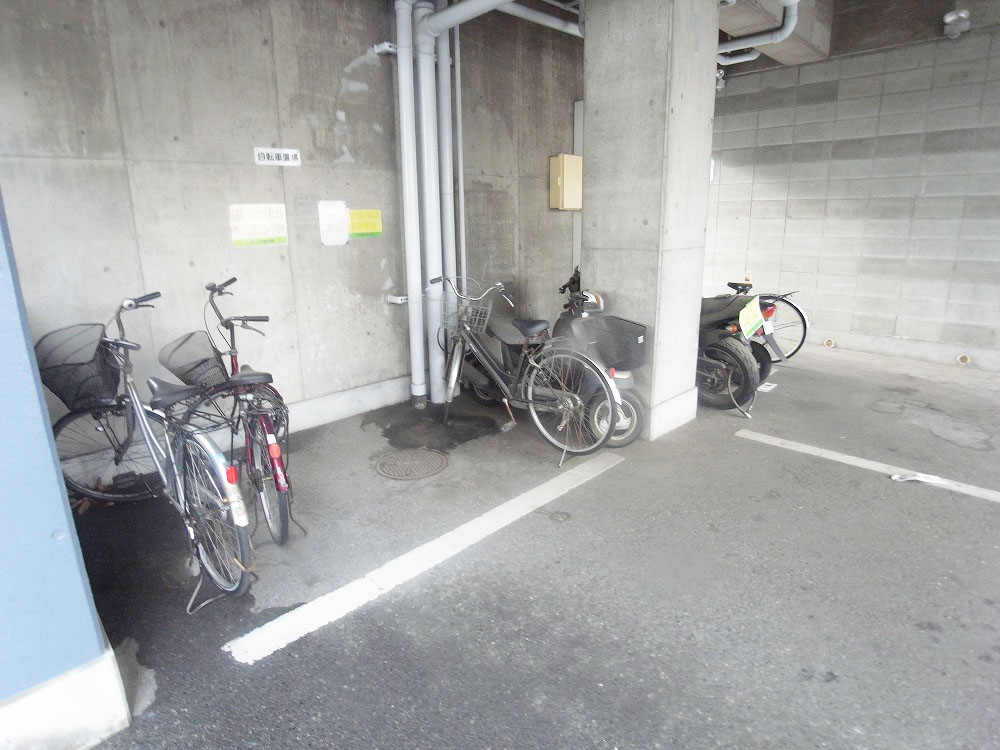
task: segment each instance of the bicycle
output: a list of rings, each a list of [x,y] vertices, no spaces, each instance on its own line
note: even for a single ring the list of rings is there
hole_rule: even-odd
[[[492,304],[489,295],[496,291],[513,308],[513,300],[499,281],[478,296],[461,294],[452,277],[437,277],[429,283],[447,282],[452,290],[442,295],[442,321],[451,341],[446,371],[444,420],[461,378],[468,353],[474,363],[468,375],[477,388],[493,390],[506,407],[510,420],[502,429],[509,429],[516,423],[510,406],[527,409],[534,425],[546,442],[562,451],[561,465],[567,454],[584,455],[596,451],[607,443],[611,435],[610,425],[615,424],[620,396],[614,383],[602,366],[585,353],[574,350],[568,340],[549,338],[549,321],[516,319],[511,322],[525,338],[516,352],[511,354],[504,365],[494,357],[480,337],[485,331]]]
[[[759,295],[761,307],[772,305],[775,309],[770,318],[773,325],[772,337],[786,360],[798,352],[804,343],[808,329],[808,319],[805,312],[788,298],[797,292],[789,292],[781,294],[768,293]],[[772,350],[761,334],[751,338],[751,342],[767,348],[767,354],[771,363],[781,362],[782,358]],[[727,284],[738,295],[748,295],[752,287],[752,282],[731,282]],[[757,349],[755,356],[759,356],[761,349]]]
[[[238,473],[206,432],[174,416],[174,409],[200,393],[199,388],[173,385],[153,377],[146,381],[152,395],[147,406],[137,392],[130,355],[142,347],[126,338],[121,313],[153,305],[147,303],[160,297],[159,291],[123,300],[113,318],[117,325],[118,338],[108,338],[105,324],[73,325],[50,333],[40,339],[34,348],[42,381],[71,411],[56,423],[54,431],[62,471],[68,488],[78,495],[104,501],[134,500],[162,492],[181,515],[195,559],[223,594],[241,596],[250,586],[251,549],[248,532],[248,516],[238,485]],[[201,586],[200,580],[186,608],[190,614],[209,602],[191,608]]]
[[[787,298],[796,292],[790,292],[783,294],[760,294],[761,305],[768,304],[774,305],[775,311],[772,321],[774,326],[773,336],[781,349],[786,359],[790,358],[800,350],[805,341],[809,325],[807,315],[798,305]],[[771,362],[776,363],[782,360],[772,351],[771,356]]]
[[[227,336],[229,363],[228,371],[206,325],[206,330],[191,332],[165,345],[159,353],[159,362],[182,382],[203,389],[188,408],[187,419],[194,424],[228,427],[231,434],[231,454],[235,449],[236,439],[242,431],[244,450],[244,473],[248,478],[272,538],[279,546],[287,543],[291,510],[291,488],[287,470],[288,410],[279,392],[273,387],[271,374],[240,366],[236,344],[236,327],[265,334],[248,324],[269,322],[269,315],[224,317],[216,303],[216,297],[231,295],[226,289],[238,280],[234,277],[220,284],[210,283],[205,286],[210,295],[205,309],[211,306]]]

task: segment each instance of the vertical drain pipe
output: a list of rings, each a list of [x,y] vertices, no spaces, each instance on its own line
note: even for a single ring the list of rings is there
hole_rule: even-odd
[[[436,42],[437,64],[437,95],[439,138],[439,149],[442,238],[443,266],[444,276],[456,277],[456,247],[454,177],[452,113],[452,83],[450,49],[450,35],[446,31],[438,35]],[[449,0],[436,0],[436,8],[440,11],[447,7]],[[450,294],[450,288],[444,288],[441,293]]]
[[[460,26],[453,29],[454,36],[455,126],[455,153],[457,176],[458,247],[459,251],[459,273],[461,278],[460,291],[466,294],[467,258],[465,200],[464,161],[464,147],[462,103],[461,53],[460,36]]]
[[[411,379],[411,396],[414,407],[421,408],[425,407],[427,390],[425,370],[423,291],[421,271],[421,253],[414,93],[412,0],[395,0],[396,22],[397,104],[400,134],[401,187],[403,208],[403,236],[405,256]]]
[[[420,181],[423,241],[424,273],[427,280],[442,276],[441,206],[438,155],[438,132],[435,79],[435,36],[424,29],[421,21],[432,13],[433,7],[429,0],[420,0],[414,5],[413,20],[416,31],[415,37],[419,118]],[[441,321],[441,292],[443,284],[428,284],[426,296],[426,332],[429,366],[429,390],[432,403],[443,403],[445,358],[438,337]]]

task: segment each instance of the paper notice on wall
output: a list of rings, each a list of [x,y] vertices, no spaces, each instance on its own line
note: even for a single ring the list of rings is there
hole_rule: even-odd
[[[232,204],[230,208],[230,225],[233,246],[237,248],[276,245],[288,245],[287,230],[286,209],[284,204]]]
[[[381,210],[375,209],[350,209],[350,237],[354,238],[359,237],[372,237],[381,236],[382,232],[382,221]]]
[[[345,201],[332,200],[318,201],[318,207],[321,243],[325,246],[343,246],[348,244],[350,236],[351,217]]]

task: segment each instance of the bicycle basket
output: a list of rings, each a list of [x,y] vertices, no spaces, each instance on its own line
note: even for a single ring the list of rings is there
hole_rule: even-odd
[[[100,324],[79,324],[52,331],[41,338],[34,347],[42,383],[64,404],[73,411],[113,401],[117,393],[120,377],[113,355],[101,342],[105,335],[105,327]]]
[[[603,363],[610,367],[625,371],[640,368],[645,364],[645,339],[646,327],[638,323],[613,316],[592,316],[580,320],[586,332],[588,343]]]
[[[442,325],[450,335],[457,332],[460,322],[465,322],[473,333],[485,333],[493,302],[488,298],[477,301],[470,301],[457,298],[451,289],[444,291],[442,298]]]
[[[196,331],[184,335],[164,346],[160,351],[158,357],[160,363],[183,383],[188,385],[213,386],[225,383],[228,379],[228,373],[223,363],[221,355],[216,349],[208,333],[204,331]]]

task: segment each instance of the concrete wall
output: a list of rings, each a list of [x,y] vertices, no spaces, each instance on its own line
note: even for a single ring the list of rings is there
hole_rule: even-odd
[[[958,353],[970,353],[975,366],[1000,370],[1000,31],[976,30],[955,42],[944,40],[732,78],[716,102],[714,173],[709,214],[706,293],[726,292],[725,281],[742,279],[748,270],[759,290],[801,290],[797,296],[811,313],[813,341],[833,338],[839,346],[952,362]]]
[[[564,300],[556,292],[572,271],[572,212],[548,209],[549,156],[573,152],[573,102],[583,98],[583,40],[494,13],[462,26],[463,115],[465,128],[465,173],[468,207],[468,239],[469,275],[483,283],[514,279],[517,315],[555,319]]]
[[[5,50],[0,102],[6,120],[0,132],[0,169],[33,337],[65,324],[106,320],[122,297],[155,289],[164,293],[156,309],[128,317],[130,335],[143,345],[137,371],[163,375],[154,354],[173,337],[202,325],[203,284],[237,275],[239,281],[223,308],[233,314],[270,314],[266,340],[247,333],[239,342],[246,361],[272,371],[288,401],[310,399],[407,374],[406,308],[385,303],[386,292],[405,293],[397,182],[393,59],[365,55],[370,46],[393,38],[390,4],[363,0],[85,0],[73,3],[48,1],[0,5],[0,47]],[[496,14],[469,27],[464,52],[470,247],[494,266],[474,274],[542,272],[526,288],[547,290],[557,276],[545,259],[571,253],[571,216],[547,211],[544,189],[548,155],[572,147],[572,99],[580,96],[576,48],[563,35]],[[285,203],[289,230],[288,246],[232,249],[228,223],[230,203]],[[316,201],[343,198],[351,207],[383,210],[384,235],[333,248],[320,245]],[[302,168],[253,167],[254,146],[299,148]]]

